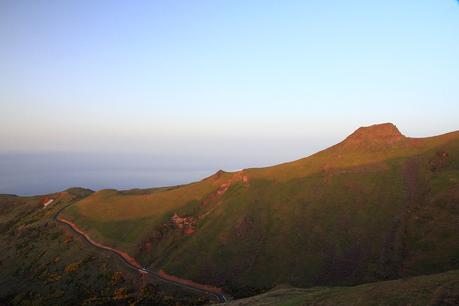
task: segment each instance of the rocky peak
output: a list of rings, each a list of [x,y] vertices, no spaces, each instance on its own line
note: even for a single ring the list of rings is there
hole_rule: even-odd
[[[394,144],[404,140],[405,136],[402,134],[400,132],[394,124],[390,123],[384,123],[382,124],[377,124],[365,127],[361,127],[354,132],[343,141],[344,144],[357,144],[364,143],[387,144]]]

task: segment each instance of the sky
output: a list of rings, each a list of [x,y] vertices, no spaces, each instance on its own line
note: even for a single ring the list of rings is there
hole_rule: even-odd
[[[419,137],[440,134],[459,129],[459,3],[453,0],[324,1],[236,1],[42,1],[0,0],[0,192],[27,194],[55,191],[74,184],[95,188],[126,188],[181,183],[201,178],[221,168],[226,170],[269,165],[303,157],[338,142],[357,128],[375,123],[392,122],[407,136]]]

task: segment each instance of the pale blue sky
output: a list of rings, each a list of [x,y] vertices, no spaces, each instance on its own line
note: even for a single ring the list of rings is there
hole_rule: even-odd
[[[228,165],[228,159],[235,159],[229,168],[260,166],[301,157],[339,141],[359,126],[388,121],[395,123],[408,136],[427,136],[459,129],[459,4],[453,0],[323,1],[184,1],[14,1],[0,0],[0,152],[41,152],[141,154],[208,159],[212,169],[217,164]]]

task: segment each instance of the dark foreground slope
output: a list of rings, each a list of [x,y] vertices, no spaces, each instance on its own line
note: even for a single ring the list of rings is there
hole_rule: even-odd
[[[293,306],[297,305],[300,306],[347,306],[351,305],[356,306],[387,306],[392,305],[429,306],[452,306],[459,305],[459,269],[438,274],[422,276],[390,281],[379,282],[360,285],[352,287],[316,287],[308,289],[290,288],[286,287],[282,288],[276,288],[266,293],[252,297],[235,301],[224,305],[239,306],[250,306],[273,305],[280,306],[284,305]]]
[[[393,124],[383,124],[359,129],[341,143],[304,159],[267,168],[247,169],[233,173],[220,171],[208,178],[189,185],[147,191],[124,192],[105,190],[93,194],[66,211],[65,217],[76,223],[95,239],[124,250],[152,269],[163,269],[168,273],[199,282],[221,287],[237,296],[246,296],[286,283],[299,287],[349,285],[423,274],[436,273],[459,268],[459,132],[426,138],[409,138],[402,135]]]
[[[206,298],[167,284],[146,279],[139,273],[128,268],[120,259],[109,252],[103,252],[93,247],[55,220],[54,215],[63,208],[93,193],[89,190],[73,188],[63,192],[43,196],[23,197],[8,195],[0,195],[0,305],[193,305],[205,303]],[[50,204],[44,209],[46,203]]]

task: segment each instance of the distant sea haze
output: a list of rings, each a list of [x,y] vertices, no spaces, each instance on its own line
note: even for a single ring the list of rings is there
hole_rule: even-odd
[[[84,187],[96,190],[107,188],[125,189],[138,188],[144,188],[173,185],[186,183],[201,179],[216,171],[215,166],[201,161],[193,161],[148,155],[108,154],[78,154],[56,153],[30,153],[25,154],[1,153],[0,158],[0,193],[27,195],[45,194],[64,190],[70,187]]]
[[[264,163],[259,162],[252,156],[239,157],[235,156],[178,156],[147,154],[118,154],[86,153],[0,153],[0,194],[35,195],[51,193],[65,190],[70,187],[83,187],[98,190],[107,188],[124,189],[157,187],[184,184],[203,179],[221,169],[228,171],[233,171],[248,167],[265,166],[286,160],[264,158]]]

